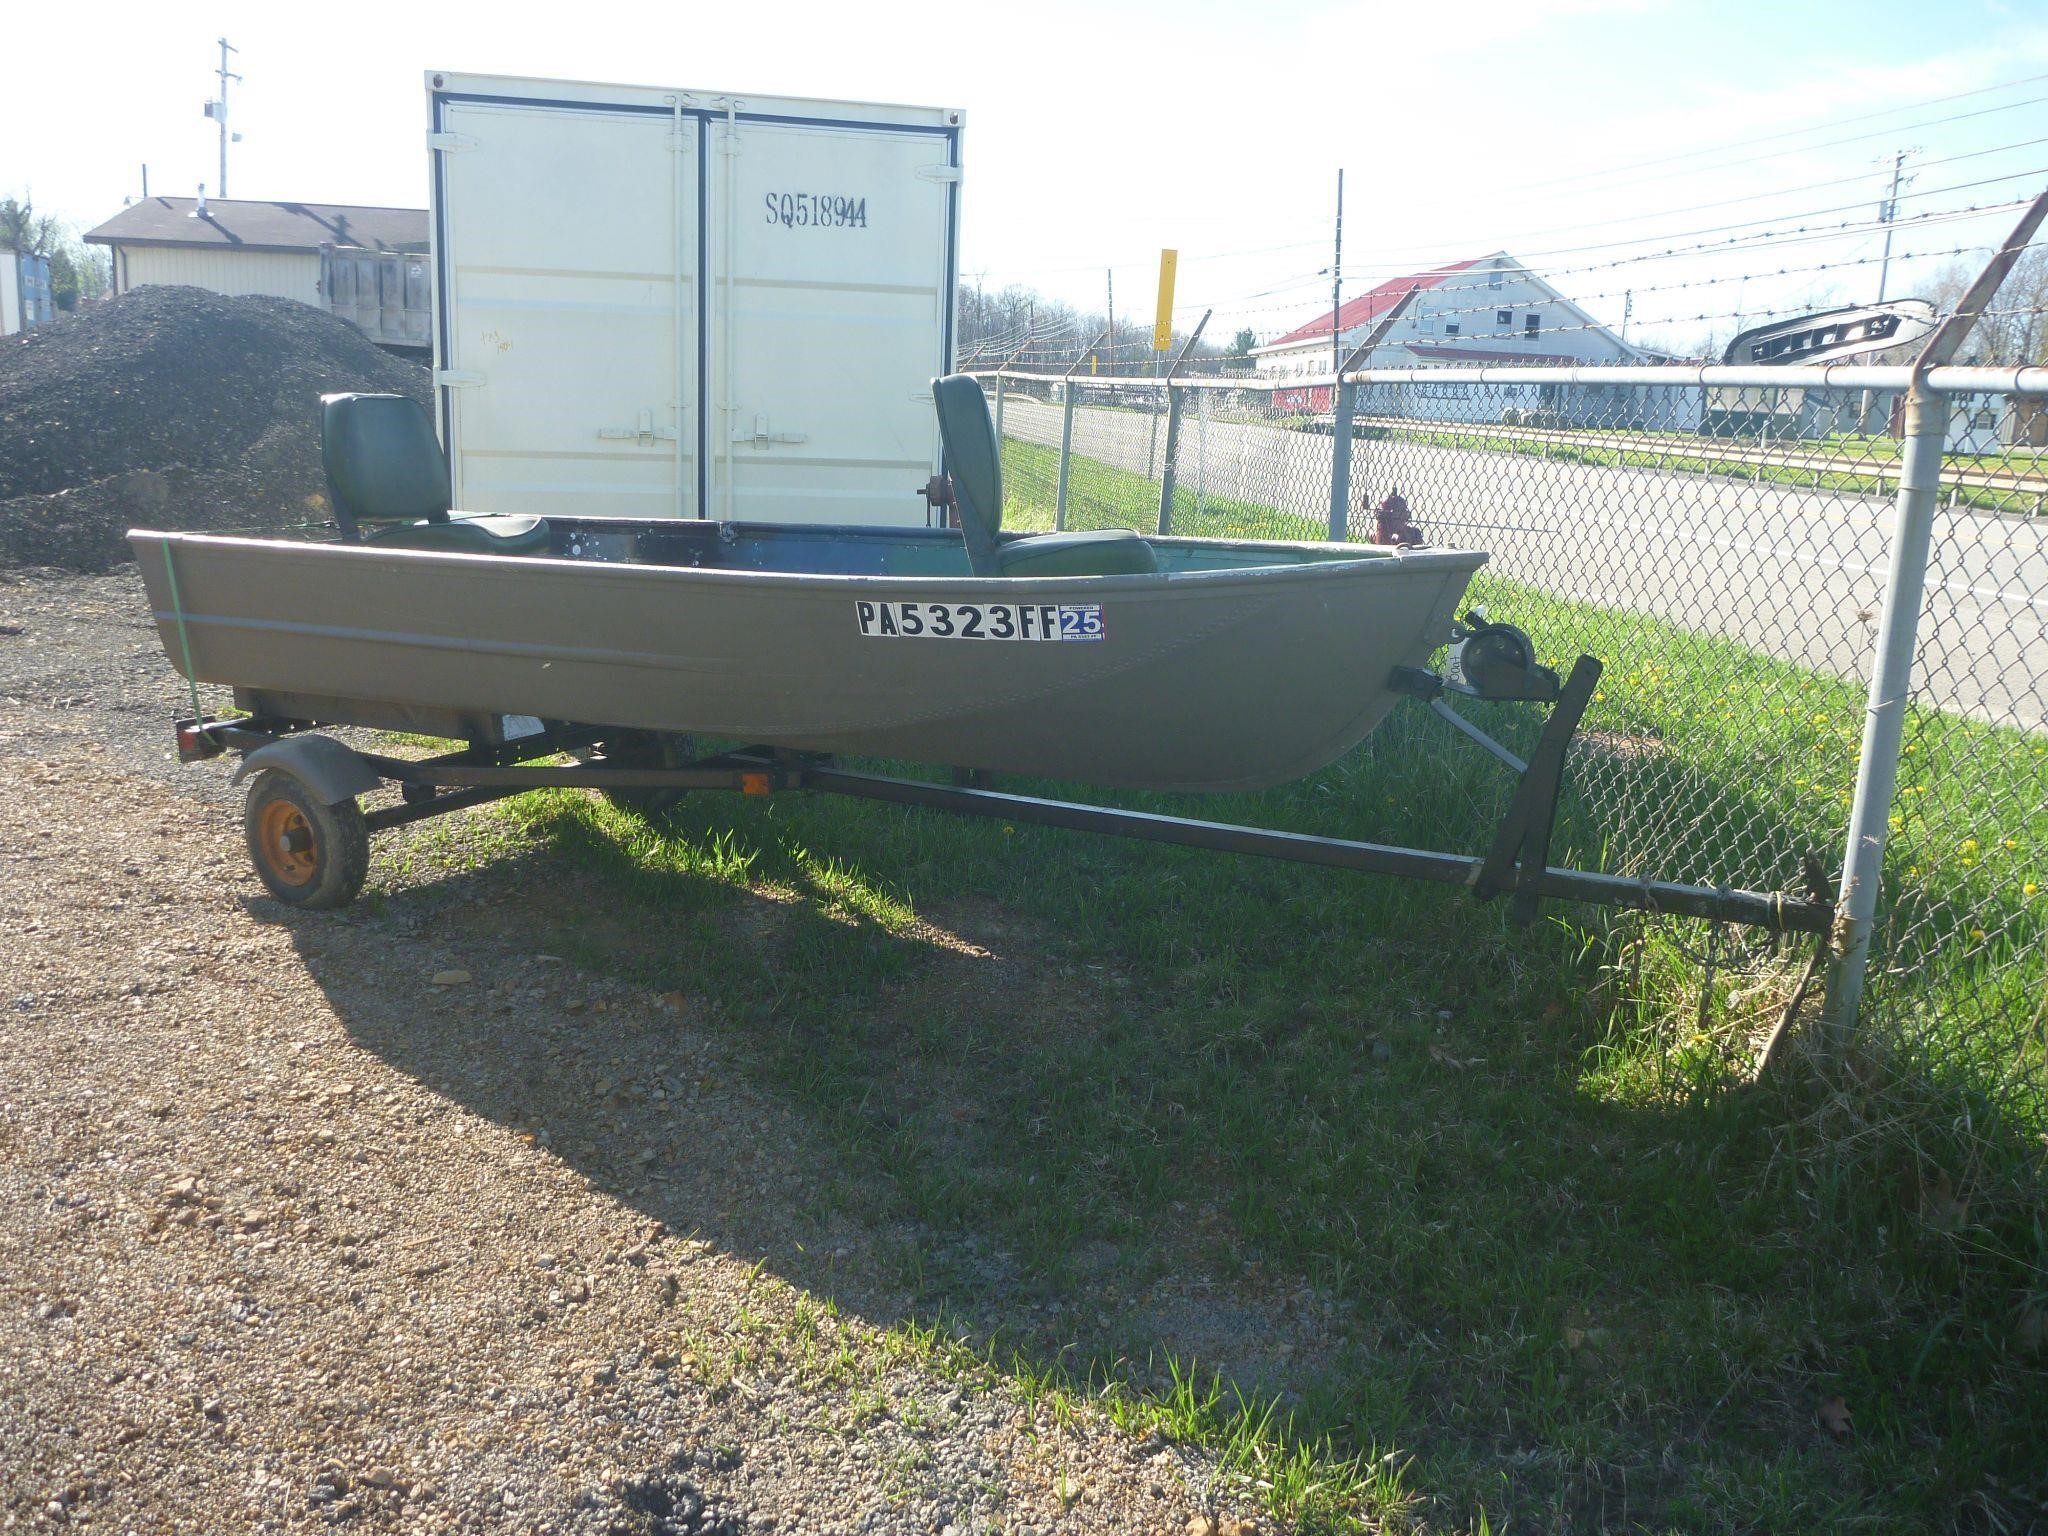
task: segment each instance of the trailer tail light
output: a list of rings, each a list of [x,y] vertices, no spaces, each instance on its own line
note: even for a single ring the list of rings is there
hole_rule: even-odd
[[[176,736],[178,755],[181,762],[194,762],[220,756],[225,747],[198,721],[179,721],[176,727]]]

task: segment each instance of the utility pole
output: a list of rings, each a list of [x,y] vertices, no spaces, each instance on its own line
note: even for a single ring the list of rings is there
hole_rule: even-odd
[[[1341,267],[1344,171],[1340,167],[1337,173],[1337,186],[1334,247],[1332,273],[1333,278],[1332,341],[1332,366],[1333,376],[1341,369]]]
[[[205,114],[216,121],[219,135],[219,175],[216,194],[224,200],[228,195],[227,170],[228,148],[230,141],[239,142],[239,133],[231,135],[228,128],[228,85],[230,81],[241,82],[243,77],[228,70],[228,54],[238,52],[223,36],[217,40],[220,51],[220,64],[215,72],[220,80],[219,97],[207,103]]]
[[[1899,149],[1894,155],[1889,194],[1880,205],[1879,216],[1885,228],[1877,302],[1883,303],[1887,294],[1889,262],[1891,257],[1893,230],[1901,181],[1903,161],[1913,150]]]
[[[1113,269],[1106,269],[1107,297],[1107,322],[1108,370],[1113,376],[1116,366],[1116,337],[1114,319],[1114,302]]]

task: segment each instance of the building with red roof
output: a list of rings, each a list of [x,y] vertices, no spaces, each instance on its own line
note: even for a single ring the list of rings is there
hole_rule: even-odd
[[[1252,350],[1260,374],[1271,379],[1328,378],[1335,356],[1346,360],[1401,299],[1412,292],[1416,297],[1360,366],[1406,367],[1466,364],[1592,364],[1650,361],[1654,355],[1632,346],[1512,256],[1499,252],[1391,279],[1344,302],[1334,317],[1329,311]]]

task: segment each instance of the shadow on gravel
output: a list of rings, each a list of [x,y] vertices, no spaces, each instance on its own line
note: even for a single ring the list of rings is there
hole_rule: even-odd
[[[1851,1187],[1799,1165],[1797,1104],[1729,1093],[1717,1068],[1689,1086],[1655,1060],[1659,1008],[1677,1006],[1697,1047],[1693,1005],[1654,994],[1633,1027],[1625,1000],[1644,978],[1598,966],[1589,930],[1550,920],[1523,934],[1455,892],[821,800],[696,802],[652,825],[570,795],[521,803],[442,847],[388,852],[374,897],[353,914],[286,920],[344,1024],[361,1044],[469,1110],[527,1133],[629,1212],[712,1242],[877,1325],[935,1321],[1023,1374],[1166,1391],[1176,1363],[1296,1413],[1296,1434],[1348,1455],[1417,1454],[1414,1478],[1456,1525],[1475,1509],[1543,1511],[1542,1524],[1815,1527],[1822,1509],[1898,1509],[1884,1445],[1928,1428],[2002,1370],[1969,1340],[1946,1341],[1939,1313],[1972,1280],[1913,1217],[1916,1160],[1948,1157],[1934,1142],[1871,1155]],[[1924,1468],[1916,1498],[1940,1502],[2023,1465],[2032,1432],[2019,1421],[1971,1432]],[[392,952],[416,968],[417,1008],[401,1015],[361,980]],[[1817,1422],[1814,1405],[1838,1393],[1884,1427],[1845,1447]],[[1333,785],[1366,811],[1382,799],[1363,753]],[[1448,766],[1411,794],[1478,799]],[[1265,809],[1316,825],[1316,785]],[[1885,1385],[1912,1375],[1924,1390],[1889,1407]],[[436,989],[429,978],[456,966],[471,980]],[[1731,1021],[1730,1053],[1754,1043]]]
[[[1166,1391],[1175,1362],[1300,1411],[1303,1425],[1354,1447],[1397,1445],[1490,1464],[1504,1406],[1518,1415],[1524,1486],[1577,1509],[1655,1497],[1654,1483],[1595,1456],[1553,1467],[1542,1447],[1575,1416],[1556,1401],[1555,1360],[1568,1336],[1617,1336],[1640,1320],[1602,1312],[1603,1271],[1641,1263],[1619,1250],[1657,1244],[1667,1175],[1640,1173],[1644,1119],[1574,1093],[1567,1068],[1593,1039],[1587,1020],[1516,1007],[1526,975],[1486,998],[1440,973],[1441,945],[1466,919],[1426,901],[1376,948],[1377,976],[1339,956],[1330,1004],[1258,997],[1198,965],[1160,986],[1078,932],[1039,926],[986,897],[917,904],[918,917],[864,909],[831,879],[763,895],[708,874],[592,865],[588,828],[569,825],[541,845],[390,892],[376,912],[285,920],[355,1040],[469,1110],[527,1133],[625,1208],[749,1260],[879,1326],[936,1319],[1005,1366]],[[395,940],[418,967],[418,1012],[399,1017],[361,985],[366,949]],[[1698,1285],[1763,1285],[1738,1246],[1687,1257]],[[435,989],[428,978],[457,965],[468,984]]]

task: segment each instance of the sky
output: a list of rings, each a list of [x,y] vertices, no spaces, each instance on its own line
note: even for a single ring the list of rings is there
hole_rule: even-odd
[[[222,35],[236,45],[229,189],[234,197],[425,206],[423,74],[430,68],[951,106],[966,111],[962,276],[1099,308],[1111,268],[1123,311],[1148,309],[1161,247],[1180,252],[1179,322],[1213,308],[1212,336],[1248,326],[1265,338],[1327,312],[1336,175],[1345,170],[1344,292],[1441,263],[1507,250],[1633,340],[1677,348],[1780,313],[1875,298],[1883,235],[1874,222],[1897,149],[1909,150],[1888,292],[1908,295],[1946,265],[1983,257],[2018,214],[2005,205],[2048,186],[2048,7],[1988,0],[1790,0],[1464,0],[1442,5],[1197,0],[981,5],[785,0],[764,4],[419,4],[389,7],[103,1],[91,7],[16,7],[0,37],[0,189],[89,228],[139,193],[145,161],[153,193],[218,192],[214,127],[202,116]]]

